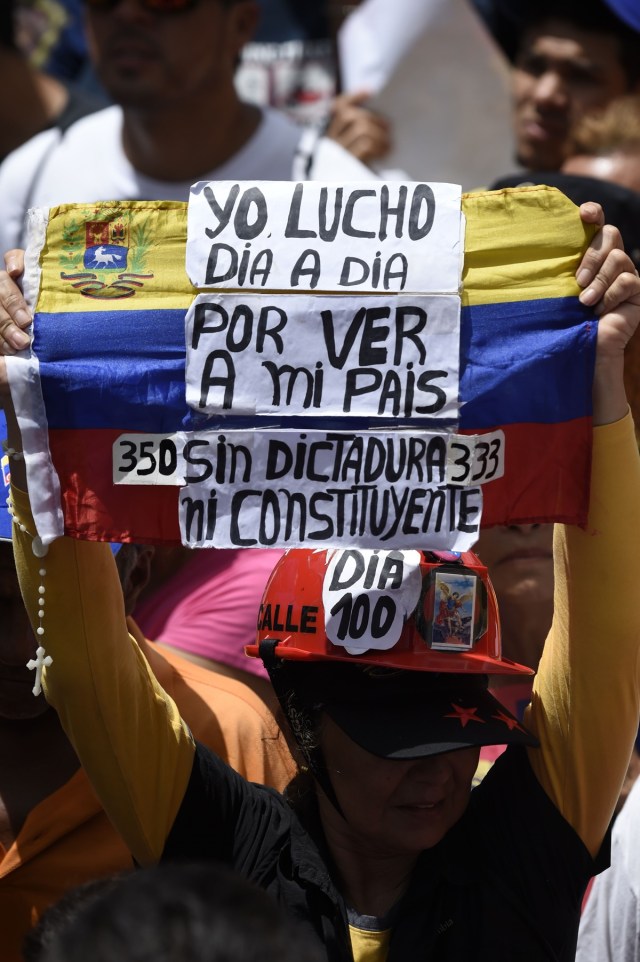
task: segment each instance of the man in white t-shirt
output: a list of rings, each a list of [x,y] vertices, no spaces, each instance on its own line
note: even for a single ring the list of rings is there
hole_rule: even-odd
[[[8,156],[0,168],[0,253],[24,244],[24,215],[28,207],[111,199],[187,199],[190,184],[209,179],[302,179],[315,174],[323,179],[347,181],[372,178],[371,172],[336,143],[304,132],[281,114],[242,102],[235,91],[234,74],[242,46],[251,38],[258,17],[257,2],[249,0],[85,0],[88,42],[95,69],[115,105],[80,120],[63,132],[55,128],[39,134]]]
[[[637,781],[614,825],[612,839],[611,867],[596,879],[581,920],[576,958],[576,962],[640,962],[640,859],[638,855],[640,848],[640,781]]]

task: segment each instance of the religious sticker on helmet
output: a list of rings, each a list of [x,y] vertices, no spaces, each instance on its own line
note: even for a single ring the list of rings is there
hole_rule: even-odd
[[[473,576],[448,572],[435,572],[435,608],[431,633],[430,648],[437,650],[472,650],[474,639],[474,612],[477,581]]]

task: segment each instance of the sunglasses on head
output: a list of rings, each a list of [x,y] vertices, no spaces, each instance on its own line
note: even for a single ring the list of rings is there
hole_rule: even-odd
[[[146,10],[159,14],[167,14],[180,13],[191,9],[200,4],[201,0],[138,0],[138,3]],[[120,0],[84,0],[85,6],[91,9],[108,11],[115,8],[120,2]],[[230,6],[234,0],[222,0],[222,6]]]

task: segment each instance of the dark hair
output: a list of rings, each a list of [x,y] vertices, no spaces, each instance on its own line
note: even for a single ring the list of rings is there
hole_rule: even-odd
[[[23,962],[39,962],[44,958],[44,954],[56,940],[57,935],[71,925],[79,914],[96,901],[109,893],[123,878],[123,874],[119,874],[88,881],[66,892],[58,901],[43,912],[36,926],[29,930],[24,940],[22,950]]]
[[[283,708],[284,714],[293,734],[295,742],[300,750],[307,764],[309,764],[313,754],[319,747],[320,720],[322,709],[321,704],[312,704],[304,701],[294,691],[290,691],[286,698]]]
[[[342,814],[330,777],[327,771],[320,743],[322,717],[327,694],[340,676],[343,666],[332,663],[300,663],[277,658],[267,658],[264,663],[288,727],[304,764],[285,791],[286,800],[297,810],[302,810],[308,804],[309,798],[315,795],[314,781],[318,783],[338,811]]]
[[[265,891],[224,866],[214,863],[165,863],[159,866],[133,872],[79,910],[76,916],[50,939],[41,956],[32,956],[29,962],[142,962],[261,962],[267,959],[271,962],[317,962],[318,957],[309,946],[297,924],[285,918],[274,901]]]
[[[620,64],[626,75],[629,89],[633,87],[640,78],[640,34],[615,15],[602,0],[519,0],[518,4],[510,0],[497,0],[490,25],[510,60],[516,60],[527,32],[550,20],[562,21],[582,30],[615,38],[619,43]]]
[[[571,133],[568,156],[582,155],[593,156],[609,156],[615,152],[634,153],[640,151],[640,96],[636,94],[617,98],[610,103],[603,111],[593,114],[587,114],[577,122]]]

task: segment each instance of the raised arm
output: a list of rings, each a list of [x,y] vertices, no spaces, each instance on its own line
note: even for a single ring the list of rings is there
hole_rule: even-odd
[[[159,859],[191,774],[195,746],[173,702],[159,686],[134,640],[128,635],[121,589],[113,556],[107,545],[61,538],[50,546],[45,556],[34,555],[34,525],[28,502],[23,460],[11,458],[14,519],[14,548],[21,587],[32,624],[45,630],[38,640],[53,661],[43,674],[44,693],[54,707],[104,807],[138,862],[145,864]],[[0,356],[0,401],[6,408],[10,447],[20,451],[20,438],[9,401],[4,358]],[[44,598],[44,618],[38,619],[39,599]]]
[[[605,227],[581,264],[587,274],[577,276],[585,288],[581,299],[597,306],[600,317],[593,391],[594,442],[589,519],[585,529],[556,525],[554,549],[556,579],[553,622],[540,665],[526,722],[539,735],[542,748],[529,751],[532,767],[545,790],[594,855],[598,851],[615,807],[637,731],[640,708],[640,594],[637,589],[637,547],[640,542],[640,462],[623,386],[624,350],[640,319],[640,282],[630,260],[622,252],[616,229]]]

